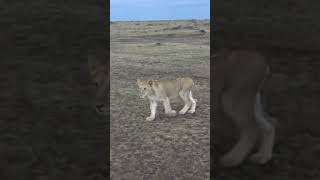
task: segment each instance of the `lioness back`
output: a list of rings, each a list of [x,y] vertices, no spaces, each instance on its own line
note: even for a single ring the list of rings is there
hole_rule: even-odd
[[[193,80],[190,78],[188,77],[184,77],[186,78],[178,78],[174,80],[154,80],[152,84],[153,88],[155,91],[155,93],[161,96],[165,96],[170,98],[174,98],[178,97],[180,92],[186,92],[191,90],[194,84]]]

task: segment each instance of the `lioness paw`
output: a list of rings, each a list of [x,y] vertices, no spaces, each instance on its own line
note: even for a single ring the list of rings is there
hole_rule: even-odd
[[[185,114],[187,112],[183,110],[180,110],[179,113],[181,115]]]
[[[166,114],[171,117],[178,115],[176,114],[178,113],[174,110],[171,111]]]
[[[191,114],[195,113],[195,110],[194,109],[191,109],[187,112]]]
[[[254,154],[249,157],[250,161],[258,164],[264,164],[268,162],[271,158],[272,157],[271,153],[266,154],[260,153],[256,153]]]
[[[148,117],[147,116],[146,121],[152,121],[156,118],[152,117]]]
[[[234,159],[226,158],[222,158],[219,160],[221,165],[225,167],[233,167],[237,165],[238,163],[233,160]]]

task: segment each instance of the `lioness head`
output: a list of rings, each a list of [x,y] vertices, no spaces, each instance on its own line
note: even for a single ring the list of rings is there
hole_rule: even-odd
[[[101,49],[102,50],[97,50],[93,52],[89,52],[88,55],[88,63],[89,71],[91,75],[91,77],[95,86],[95,96],[93,101],[93,105],[96,111],[100,114],[107,115],[108,111],[107,101],[107,97],[109,90],[109,66],[106,61],[107,61],[107,50]]]
[[[152,94],[152,81],[150,80],[143,80],[137,79],[137,85],[138,85],[140,90],[139,97],[142,98],[146,98],[144,97],[148,96]]]

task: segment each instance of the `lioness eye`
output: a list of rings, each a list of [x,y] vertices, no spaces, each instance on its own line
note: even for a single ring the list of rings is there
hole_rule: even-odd
[[[94,84],[97,88],[98,84],[96,81]]]
[[[143,89],[146,90],[146,88]]]

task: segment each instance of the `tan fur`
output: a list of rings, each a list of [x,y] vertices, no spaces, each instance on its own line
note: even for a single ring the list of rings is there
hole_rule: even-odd
[[[106,115],[108,114],[107,95],[109,91],[109,67],[106,61],[107,61],[107,49],[99,48],[95,49],[95,50],[88,52],[88,65],[92,80],[94,82],[95,86],[95,96],[94,100],[93,105],[96,111],[100,114]]]
[[[151,115],[145,119],[148,121],[152,121],[155,117],[157,104],[159,102],[163,102],[165,110],[165,113],[169,116],[174,116],[177,114],[176,111],[171,109],[170,102],[173,99],[180,97],[184,101],[185,105],[179,112],[179,114],[184,114],[187,112],[191,113],[191,114],[195,112],[196,104],[196,100],[192,96],[191,90],[194,84],[193,80],[190,78],[179,78],[174,80],[142,80],[138,79],[137,84],[140,90],[140,97],[143,98],[148,97],[150,104]]]
[[[228,167],[237,166],[245,159],[256,145],[259,145],[257,152],[250,156],[250,160],[257,163],[262,164],[266,163],[271,159],[275,133],[275,129],[271,122],[274,119],[264,111],[261,102],[261,95],[260,91],[263,86],[263,82],[269,73],[269,69],[266,63],[265,57],[256,51],[244,50],[224,50],[219,54],[215,56],[213,61],[214,65],[212,81],[213,83],[213,94],[216,101],[216,107],[214,107],[216,111],[222,110],[226,115],[230,117],[240,132],[239,139],[232,149],[220,159],[221,164]]]

